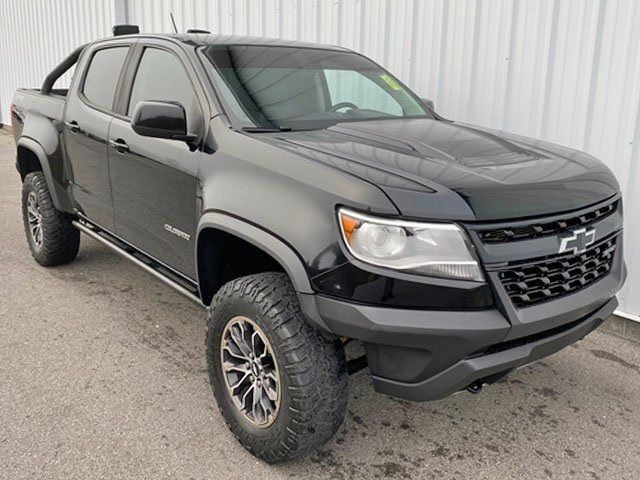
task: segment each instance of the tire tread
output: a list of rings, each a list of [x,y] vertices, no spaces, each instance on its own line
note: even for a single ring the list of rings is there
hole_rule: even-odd
[[[282,273],[270,272],[239,278],[228,283],[215,295],[210,308],[207,335],[207,361],[209,365],[210,379],[221,412],[227,424],[243,446],[261,459],[271,463],[299,458],[320,447],[334,435],[343,421],[347,405],[347,393],[348,385],[345,354],[338,339],[328,339],[306,322],[299,306],[297,295],[286,275]],[[277,437],[267,441],[258,441],[233,418],[227,418],[222,408],[219,396],[227,392],[217,392],[212,374],[214,370],[212,336],[215,322],[224,321],[219,316],[226,304],[240,296],[252,303],[269,322],[274,336],[277,340],[276,348],[286,360],[285,365],[281,365],[292,382],[287,391],[290,398],[289,416],[290,421]]]
[[[51,196],[44,174],[40,171],[34,171],[26,175],[23,181],[22,195],[23,209],[23,221],[32,256],[40,265],[49,266],[62,265],[70,262],[76,258],[80,243],[80,233],[72,224],[72,216],[56,209]],[[43,241],[42,248],[38,249],[31,239],[26,212],[26,204],[28,195],[31,191],[35,191],[42,216]]]

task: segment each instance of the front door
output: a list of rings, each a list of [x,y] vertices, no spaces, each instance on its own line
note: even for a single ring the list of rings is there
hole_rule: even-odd
[[[109,153],[112,189],[115,209],[115,232],[123,239],[166,265],[195,280],[195,237],[198,216],[197,193],[197,176],[200,152],[183,141],[143,137],[133,131],[129,120],[113,118],[109,135],[110,142]],[[198,122],[202,122],[202,112],[188,75],[180,59],[171,51],[153,47],[144,47],[131,88],[126,117],[131,118],[138,102],[146,100],[173,101],[182,104],[187,114],[187,128]]]
[[[129,49],[128,45],[94,49],[88,53],[90,57],[84,74],[73,80],[78,83],[78,87],[70,89],[65,114],[64,143],[71,172],[71,186],[76,206],[84,215],[101,226],[110,230],[114,228],[113,201],[110,186],[110,179],[107,146],[107,138],[112,115],[115,94],[120,75]]]

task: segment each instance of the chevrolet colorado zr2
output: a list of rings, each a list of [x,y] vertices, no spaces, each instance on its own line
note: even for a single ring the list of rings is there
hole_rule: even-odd
[[[381,66],[346,48],[281,40],[205,34],[148,35],[132,33],[102,39],[79,47],[48,75],[40,89],[18,89],[12,105],[12,125],[17,147],[17,169],[23,182],[22,211],[27,240],[34,259],[45,267],[71,262],[78,253],[81,231],[111,248],[207,309],[206,358],[213,393],[226,423],[245,448],[268,463],[297,458],[321,446],[336,432],[346,414],[348,373],[367,367],[376,391],[416,402],[439,399],[465,389],[476,392],[517,368],[558,351],[595,330],[614,310],[626,273],[622,249],[622,205],[619,184],[605,164],[584,153],[537,140],[447,120]],[[364,356],[347,361],[343,348],[351,340],[363,344]],[[57,78],[75,66],[69,89],[54,88]]]

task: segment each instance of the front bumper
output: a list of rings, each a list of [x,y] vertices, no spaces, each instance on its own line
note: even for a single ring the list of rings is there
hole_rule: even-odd
[[[367,360],[372,376],[374,389],[379,392],[414,401],[425,401],[443,398],[476,382],[491,383],[516,368],[552,354],[579,340],[598,327],[615,309],[618,303],[615,297],[608,299],[588,315],[555,328],[512,340],[508,339],[512,325],[496,310],[462,312],[401,310],[351,304],[326,297],[316,296],[317,312],[323,319],[327,327],[336,334],[358,339],[364,342]]]
[[[627,273],[623,258],[622,245],[620,241],[610,271],[606,276],[578,291],[553,300],[524,308],[515,308],[493,271],[488,272],[488,280],[494,291],[495,307],[486,309],[468,310],[405,308],[357,303],[320,294],[300,295],[302,310],[318,328],[336,335],[363,341],[375,391],[415,401],[424,401],[442,398],[473,384],[494,382],[514,369],[554,353],[579,340],[596,328],[613,313],[617,305],[616,294],[623,284]]]
[[[487,352],[469,356],[459,361],[438,374],[417,383],[403,382],[373,374],[373,384],[376,391],[415,401],[434,400],[448,396],[477,382],[481,384],[492,383],[517,368],[550,355],[581,339],[601,325],[603,321],[611,315],[617,306],[617,300],[613,298],[603,306],[583,320],[576,323],[571,323],[569,328],[549,331],[549,335],[526,337],[520,341],[509,341],[490,347]]]

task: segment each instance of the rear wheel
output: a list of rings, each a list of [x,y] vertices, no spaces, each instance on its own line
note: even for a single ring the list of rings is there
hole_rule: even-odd
[[[70,215],[57,210],[54,205],[43,172],[36,171],[26,175],[23,182],[22,195],[22,210],[25,233],[32,255],[37,262],[44,266],[52,266],[67,263],[73,260],[77,255],[80,243],[80,233],[71,223],[72,219]]]
[[[270,463],[285,461],[302,456],[320,447],[336,432],[343,420],[347,403],[347,375],[345,354],[339,341],[326,338],[307,323],[300,310],[296,294],[286,275],[279,273],[265,273],[245,277],[229,282],[215,296],[210,310],[206,341],[209,375],[216,401],[227,424],[243,446],[256,456]]]

